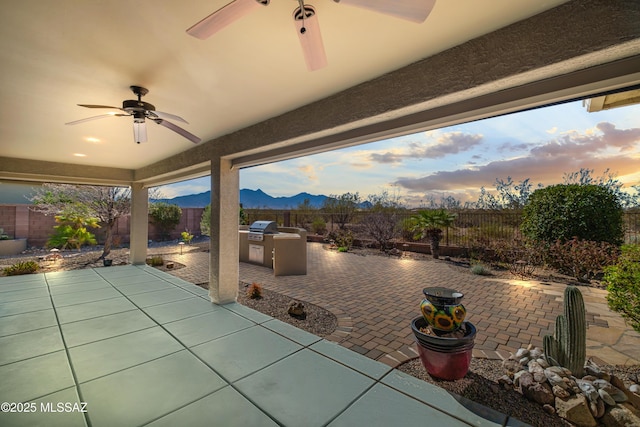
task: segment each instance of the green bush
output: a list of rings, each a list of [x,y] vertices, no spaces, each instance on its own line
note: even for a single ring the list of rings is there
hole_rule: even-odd
[[[149,211],[149,215],[151,218],[151,222],[158,227],[162,239],[165,240],[169,238],[171,232],[180,222],[182,211],[178,205],[161,202],[150,204]]]
[[[620,313],[625,319],[629,321],[634,330],[640,332],[640,245],[623,245],[622,252],[616,264],[605,268],[604,282],[607,284],[608,293],[607,298],[608,304],[611,309]]]
[[[579,239],[598,242],[606,242],[616,245],[622,244],[623,238],[623,210],[617,197],[612,191],[604,187],[596,185],[562,184],[536,190],[530,197],[528,202],[524,209],[521,228],[524,235],[531,240],[546,242],[553,245],[558,240],[565,242],[575,237]]]
[[[316,217],[312,222],[311,226],[312,230],[315,234],[322,234],[326,232],[326,223],[322,217]]]
[[[147,264],[153,267],[156,267],[164,265],[164,261],[162,257],[163,256],[154,256],[150,258],[147,258],[146,263]]]
[[[37,271],[39,267],[38,263],[34,261],[25,261],[23,262],[19,262],[11,266],[4,269],[5,275],[10,276],[18,275],[31,274]]]
[[[97,218],[88,217],[69,211],[55,216],[55,220],[59,225],[54,226],[54,234],[47,240],[47,246],[51,248],[67,249],[68,248],[80,249],[81,246],[89,244],[93,245],[97,244],[94,234],[88,231],[86,227],[91,227],[95,228],[99,227]]]
[[[188,230],[184,230],[186,231],[181,232],[181,237],[183,241],[187,244],[190,244],[191,242],[194,237],[193,233],[192,235]]]

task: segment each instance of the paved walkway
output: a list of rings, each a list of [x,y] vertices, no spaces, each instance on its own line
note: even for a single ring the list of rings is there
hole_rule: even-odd
[[[308,243],[308,275],[275,277],[269,268],[240,262],[240,280],[246,282],[259,282],[268,289],[318,305],[333,312],[339,319],[338,329],[328,339],[354,351],[392,366],[417,356],[413,335],[409,326],[412,319],[420,315],[419,306],[424,286],[440,286],[454,288],[464,293],[464,303],[468,313],[467,319],[476,325],[478,331],[474,353],[474,357],[505,358],[522,346],[542,346],[542,336],[553,333],[556,315],[563,313],[562,298],[565,285],[533,281],[509,280],[473,275],[440,260],[415,260],[356,255],[325,250],[322,244]],[[582,291],[587,309],[588,332],[587,337],[587,355],[602,364],[640,364],[640,334],[625,325],[621,317],[607,308],[606,290],[584,287]],[[183,253],[164,257],[188,266],[171,273],[193,283],[208,282],[208,253],[198,252]]]

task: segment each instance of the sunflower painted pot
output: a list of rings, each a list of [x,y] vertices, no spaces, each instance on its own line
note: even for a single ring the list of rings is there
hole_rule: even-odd
[[[422,314],[427,323],[435,330],[446,332],[451,332],[457,330],[462,324],[466,316],[466,308],[459,302],[463,299],[463,294],[453,289],[438,287],[432,287],[430,288],[424,288],[423,292],[425,296],[420,306]]]

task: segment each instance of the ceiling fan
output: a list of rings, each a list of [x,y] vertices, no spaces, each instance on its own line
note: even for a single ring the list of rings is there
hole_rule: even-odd
[[[297,0],[300,6],[293,11],[294,22],[300,40],[308,70],[313,71],[326,67],[327,63],[315,9],[310,5],[305,5],[304,0]],[[235,0],[198,22],[187,30],[188,34],[200,39],[205,39],[261,6],[267,6],[271,0]],[[418,23],[424,22],[432,10],[436,0],[334,0],[335,2],[368,9]]]
[[[169,119],[189,124],[187,121],[177,115],[156,111],[152,104],[142,101],[141,98],[148,93],[148,89],[138,86],[130,86],[130,88],[138,98],[137,100],[124,100],[121,108],[117,107],[101,105],[79,104],[79,106],[87,108],[93,108],[114,109],[123,111],[123,113],[109,113],[78,120],[66,123],[68,125],[74,125],[88,121],[108,117],[112,117],[133,116],[134,120],[133,124],[134,138],[135,142],[139,143],[147,141],[146,123],[146,118],[173,131],[195,143],[199,143],[201,139],[182,128],[166,120]]]

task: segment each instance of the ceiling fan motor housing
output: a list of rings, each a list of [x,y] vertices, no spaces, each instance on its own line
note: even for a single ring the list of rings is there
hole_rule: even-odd
[[[125,100],[122,105],[122,109],[128,112],[132,113],[136,112],[153,111],[155,110],[155,106],[149,103],[143,101],[135,100]]]

